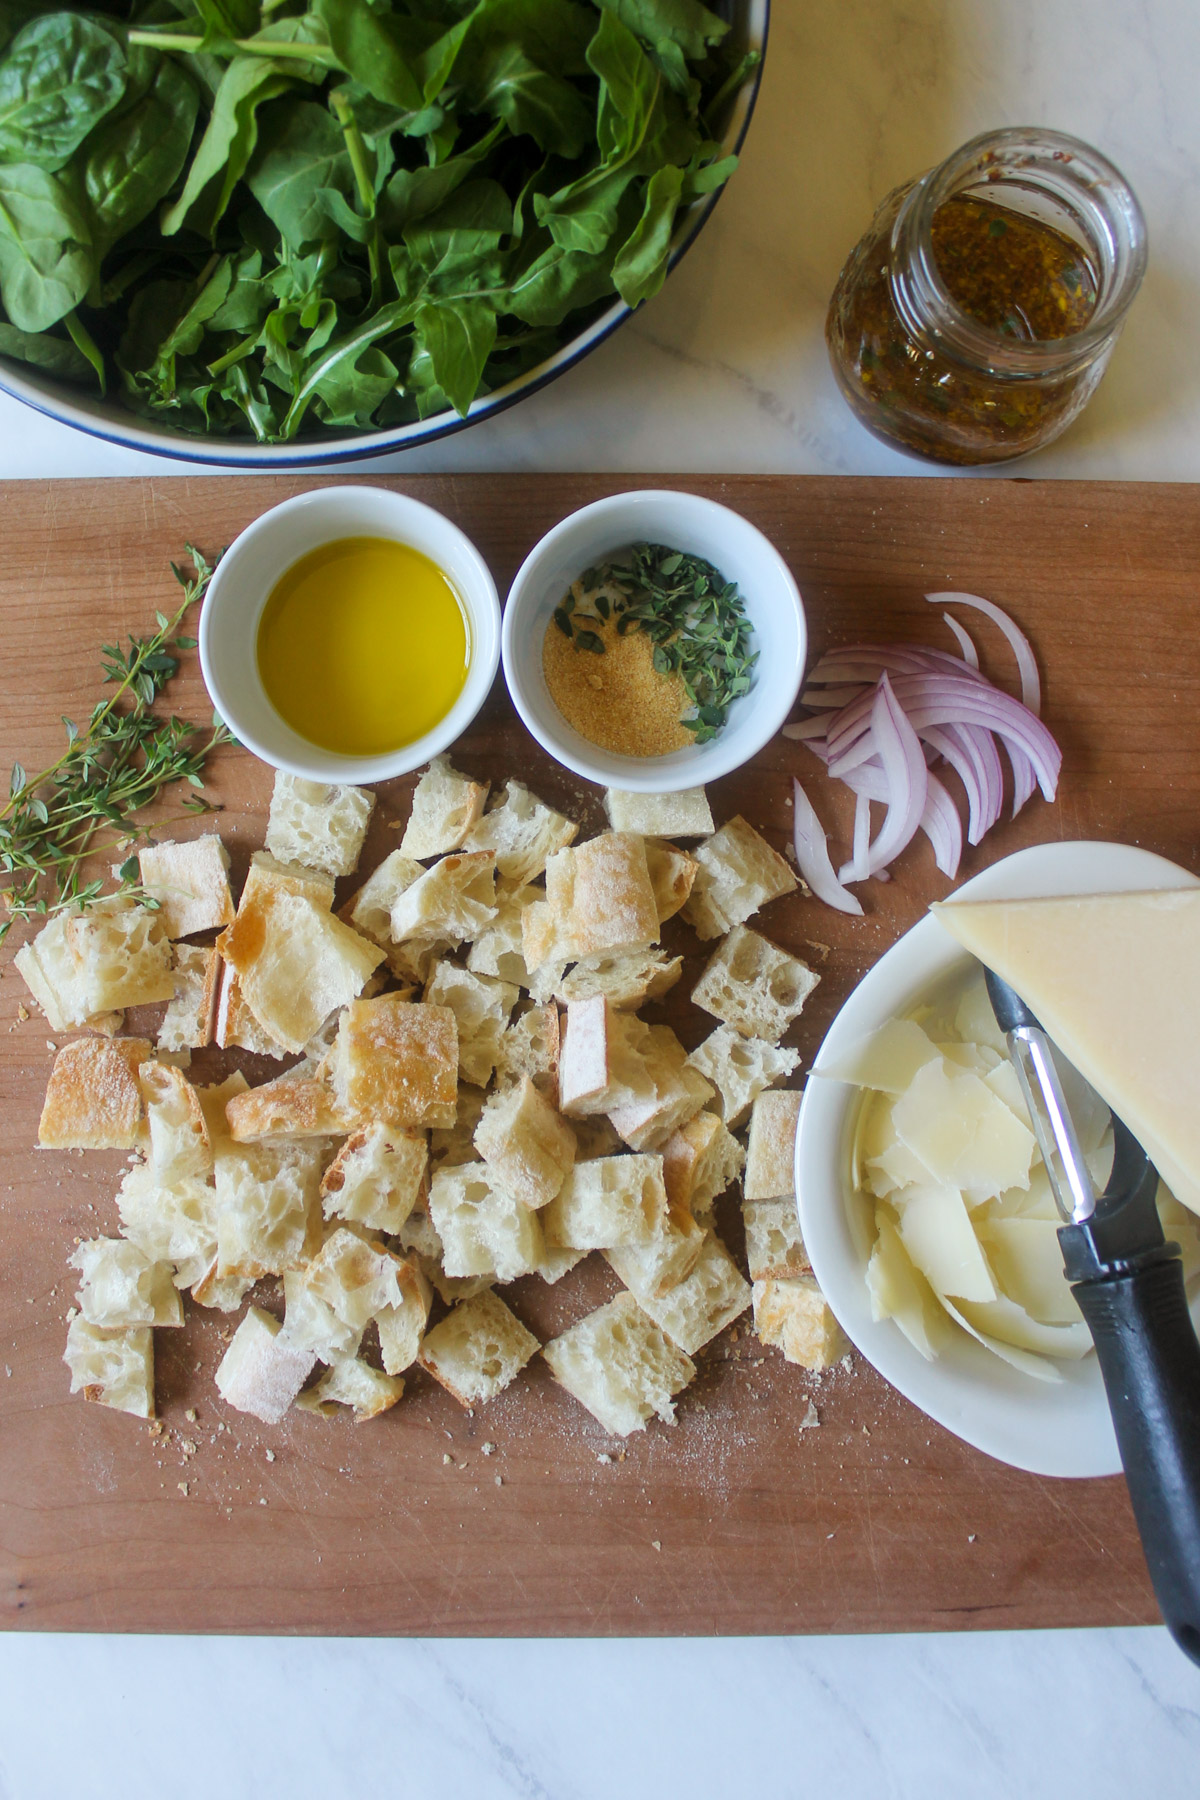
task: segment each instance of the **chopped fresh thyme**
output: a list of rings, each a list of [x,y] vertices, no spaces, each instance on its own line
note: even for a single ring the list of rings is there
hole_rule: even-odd
[[[614,618],[619,636],[640,629],[654,643],[653,666],[663,676],[678,675],[693,711],[680,721],[699,745],[712,739],[726,722],[732,702],[749,691],[758,652],[750,650],[752,630],[739,589],[706,560],[662,545],[643,543],[632,546],[628,559],[585,570],[554,612],[554,625],[581,650],[604,654],[604,641],[591,627]]]
[[[204,595],[214,569],[188,544],[193,574],[173,563],[172,570],[184,591],[184,600],[172,616],[156,612],[158,630],[151,637],[130,637],[128,651],[111,644],[101,646],[104,677],[117,691],[96,705],[84,729],[63,715],[68,746],[55,763],[31,777],[19,762],[12,764],[9,800],[0,811],[0,892],[8,916],[0,924],[0,942],[16,920],[48,915],[95,900],[104,885],[102,879],[84,880],[84,860],[120,845],[122,849],[148,837],[149,827],[137,824],[134,816],[178,780],[201,790],[205,760],[212,749],[233,739],[217,717],[207,737],[185,720],[155,715],[149,708],[179,668],[178,652],[195,648],[196,638],[178,634],[186,612]],[[139,869],[135,854],[123,860],[118,875],[123,889],[135,888]],[[211,802],[197,794],[181,801],[186,812],[204,813],[216,810]]]

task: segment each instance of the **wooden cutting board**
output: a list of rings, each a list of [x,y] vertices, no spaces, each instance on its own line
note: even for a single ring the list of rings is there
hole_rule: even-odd
[[[859,1358],[819,1380],[786,1364],[741,1328],[710,1346],[676,1423],[617,1444],[535,1365],[492,1406],[469,1416],[420,1372],[395,1410],[365,1426],[295,1414],[275,1429],[224,1408],[211,1379],[231,1320],[190,1306],[184,1331],[158,1333],[159,1429],[71,1398],[61,1354],[75,1279],[65,1264],[77,1239],[115,1230],[120,1156],[33,1149],[53,1037],[39,1014],[20,1022],[23,984],[4,966],[0,1001],[0,1626],[79,1630],[503,1634],[749,1633],[1145,1623],[1156,1615],[1122,1480],[1050,1481],[1017,1473],[969,1449],[906,1404]],[[1034,639],[1044,671],[1048,719],[1066,754],[1058,803],[1035,801],[963,859],[962,878],[1024,844],[1057,837],[1127,840],[1200,868],[1200,499],[1190,486],[765,477],[673,481],[744,511],[787,555],[807,602],[813,650],[866,637],[950,643],[925,590],[964,587],[1008,606]],[[83,717],[96,697],[98,644],[147,627],[176,591],[167,564],[190,540],[212,553],[267,507],[315,483],[300,478],[188,478],[0,485],[0,766],[43,767],[60,747],[59,714]],[[839,1004],[884,949],[947,889],[922,838],[869,894],[864,921],[794,898],[769,907],[762,928],[821,968],[822,982],[793,1036],[808,1063]],[[502,591],[537,536],[575,506],[639,481],[533,475],[380,479],[449,513],[482,547]],[[548,762],[522,731],[499,683],[454,761],[496,783],[517,775],[593,830],[603,822],[595,794]],[[814,759],[782,739],[711,793],[718,820],[740,811],[782,847],[792,772],[814,776]],[[271,774],[236,749],[217,758],[213,781],[237,869],[262,842]],[[595,1256],[553,1290],[531,1279],[515,1289],[517,1310],[543,1339],[610,1295],[616,1282]],[[413,783],[383,788],[363,867],[393,848]],[[179,714],[206,721],[209,710],[193,660],[170,697]],[[691,1046],[710,1024],[687,1003],[687,976],[665,1012]],[[1012,686],[1013,668],[998,634],[982,628],[989,669]],[[813,797],[845,836],[850,810],[814,778]],[[206,1052],[195,1067],[208,1080],[224,1059]],[[731,1244],[740,1249],[735,1207],[723,1214]],[[703,957],[682,929],[692,975]]]

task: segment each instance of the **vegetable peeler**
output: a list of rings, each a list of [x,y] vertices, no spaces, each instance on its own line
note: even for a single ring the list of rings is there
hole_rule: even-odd
[[[1166,1241],[1156,1203],[1159,1177],[1145,1150],[1114,1114],[1114,1163],[1104,1192],[1097,1196],[1077,1138],[1045,1032],[1014,990],[988,969],[985,981],[996,1020],[1004,1033],[1063,1222],[1058,1232],[1066,1274],[1095,1344],[1135,1516],[1157,1600],[1171,1634],[1184,1653],[1200,1665],[1200,1348],[1187,1303],[1179,1245]]]

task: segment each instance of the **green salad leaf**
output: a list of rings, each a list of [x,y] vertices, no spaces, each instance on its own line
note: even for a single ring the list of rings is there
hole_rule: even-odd
[[[536,366],[616,296],[636,307],[661,288],[680,211],[723,184],[736,164],[718,144],[725,111],[758,60],[730,49],[726,23],[697,0],[118,0],[77,8],[34,0],[0,0],[0,356],[74,383],[116,393],[134,411],[198,435],[251,436],[264,442],[390,427],[457,409]]]

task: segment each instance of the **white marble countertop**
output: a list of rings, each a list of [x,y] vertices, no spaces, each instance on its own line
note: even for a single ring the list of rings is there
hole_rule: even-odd
[[[285,1792],[296,1800],[403,1790],[571,1800],[603,1794],[725,1796],[744,1785],[781,1794],[995,1797],[1154,1792],[1159,1800],[1192,1800],[1200,1766],[1200,1678],[1158,1629],[955,1637],[522,1644],[0,1637],[0,1800],[96,1799]],[[1002,124],[1044,123],[1096,142],[1127,174],[1149,217],[1151,268],[1109,372],[1089,411],[1060,443],[1020,468],[1021,475],[1169,480],[1200,479],[1200,112],[1200,10],[1187,0],[820,0],[775,0],[768,70],[742,168],[693,251],[646,310],[557,384],[497,420],[426,449],[360,466],[381,471],[554,469],[909,474],[931,471],[880,446],[853,421],[832,387],[821,330],[834,276],[881,194],[979,131]],[[0,476],[169,475],[180,468],[75,435],[0,396]]]

